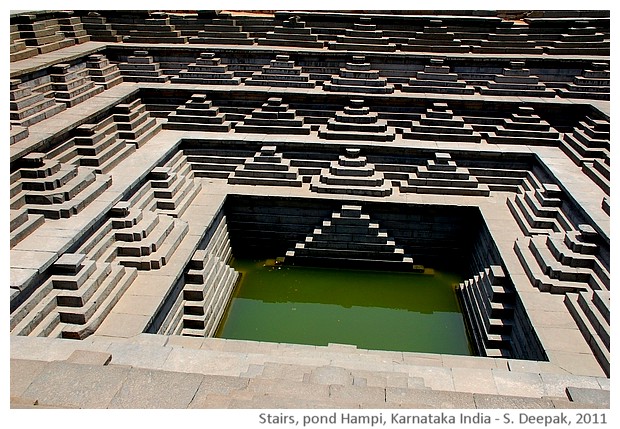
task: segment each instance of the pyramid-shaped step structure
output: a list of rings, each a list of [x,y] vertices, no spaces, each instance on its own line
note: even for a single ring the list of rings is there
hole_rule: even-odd
[[[32,152],[21,159],[23,167],[11,176],[11,193],[10,208],[14,210],[25,208],[29,214],[41,214],[51,219],[67,218],[79,212],[111,185],[111,176],[96,174],[90,168],[78,167],[74,165],[62,164],[55,160],[45,159],[45,154]]]
[[[244,83],[247,85],[260,86],[273,86],[282,87],[305,88],[313,88],[316,86],[315,82],[311,82],[308,73],[303,73],[301,66],[295,66],[294,61],[291,61],[289,55],[277,55],[275,60],[271,60],[269,65],[264,66],[260,72],[252,73],[252,76],[246,79]]]
[[[132,102],[120,104],[116,105],[113,109],[113,119],[116,124],[118,131],[118,137],[125,140],[126,143],[133,145],[137,148],[142,146],[152,137],[161,130],[161,124],[156,119],[152,117],[140,99],[137,99]]]
[[[521,61],[511,61],[509,67],[503,69],[502,75],[496,75],[493,81],[489,81],[486,86],[477,87],[478,91],[484,95],[509,96],[527,96],[553,98],[557,94],[551,89],[546,87],[540,80],[538,76],[532,76],[530,70],[525,68],[525,62]]]
[[[118,84],[124,82],[121,73],[116,64],[111,64],[105,56],[101,54],[93,54],[88,57],[86,65],[90,79],[97,85],[101,85],[104,89],[108,89]]]
[[[374,165],[368,162],[365,156],[360,155],[360,150],[355,148],[347,148],[345,155],[340,155],[338,161],[332,161],[330,167],[322,170],[320,175],[312,177],[310,189],[315,192],[322,193],[350,194],[359,195],[377,196],[381,197],[391,195],[392,191],[391,184],[386,183],[383,173],[377,172]]]
[[[38,92],[33,92],[31,87],[22,83],[15,79],[10,81],[10,124],[24,127],[28,127],[52,116],[67,108],[67,104],[58,102],[53,98],[47,98],[42,94]]]
[[[203,44],[250,45],[254,44],[254,40],[248,32],[243,31],[242,26],[237,23],[237,20],[228,18],[208,18],[205,22],[203,30],[199,31],[197,35],[189,38],[189,44]]]
[[[346,267],[352,267],[368,269],[384,269],[423,272],[425,267],[418,265],[414,265],[412,258],[406,255],[403,248],[397,246],[394,240],[390,238],[387,232],[381,229],[378,223],[372,222],[369,215],[362,213],[362,207],[354,205],[343,205],[339,211],[333,212],[330,218],[324,221],[292,249],[286,252],[284,259],[285,264]]]
[[[427,160],[426,165],[418,166],[417,172],[411,173],[406,183],[401,183],[399,188],[401,192],[425,193],[436,194],[482,196],[490,196],[490,191],[488,185],[484,183],[479,183],[475,177],[471,176],[467,168],[457,167],[455,161],[451,160],[451,155],[448,153],[436,152],[434,160]]]
[[[122,36],[118,34],[116,30],[113,29],[112,24],[108,23],[106,18],[101,16],[98,12],[90,11],[87,16],[82,16],[81,20],[85,29],[89,35],[92,41],[112,42],[114,43],[122,41]]]
[[[586,224],[578,226],[578,231],[573,231],[571,236],[563,232],[546,235],[536,235],[519,239],[514,244],[515,251],[533,285],[542,291],[558,294],[594,290],[609,291],[610,285],[609,271],[597,256],[597,242],[598,236],[591,226]],[[585,251],[594,253],[582,253]]]
[[[159,215],[153,212],[147,212],[139,223],[133,228],[119,231],[115,234],[116,260],[119,264],[128,267],[134,267],[140,270],[152,270],[159,269],[167,263],[189,229],[187,222],[165,215]]]
[[[234,172],[228,179],[228,183],[233,184],[256,185],[291,186],[298,187],[302,187],[302,180],[300,179],[296,168],[290,166],[290,160],[283,159],[282,154],[277,152],[276,146],[263,146],[260,151],[255,154],[254,157],[246,160],[243,165],[237,167]]]
[[[371,93],[380,94],[390,94],[394,92],[394,86],[388,84],[386,78],[381,78],[379,70],[375,70],[371,69],[371,64],[367,62],[364,56],[353,56],[352,62],[346,63],[345,67],[340,69],[339,76],[333,76],[330,82],[325,82],[323,88],[325,91]]]
[[[252,112],[251,117],[246,117],[242,123],[235,126],[235,132],[275,134],[298,134],[309,135],[311,130],[310,125],[304,125],[304,119],[296,117],[296,111],[289,108],[289,104],[282,104],[282,98],[272,97],[267,100],[260,108],[256,109]]]
[[[395,137],[394,130],[388,130],[387,121],[378,117],[378,113],[370,111],[369,107],[364,106],[364,100],[355,98],[351,100],[349,106],[345,106],[343,111],[336,111],[336,118],[329,118],[327,124],[319,126],[319,137],[325,139],[385,141],[393,141]]]
[[[103,173],[107,172],[128,156],[136,149],[134,145],[127,144],[125,140],[119,137],[117,131],[118,129],[113,117],[111,116],[103,121],[96,124],[88,124],[82,125],[76,128],[76,135],[74,138],[74,148],[77,153],[77,162],[82,166],[86,166],[95,167],[95,171],[99,173]]]
[[[445,62],[443,58],[430,58],[430,65],[426,65],[423,71],[417,72],[415,77],[410,79],[407,85],[403,85],[401,89],[404,92],[434,93],[453,94],[474,94],[475,89],[464,81],[460,79],[457,73],[451,73],[450,68]]]
[[[117,65],[120,70],[124,81],[131,82],[147,82],[164,83],[168,81],[168,76],[164,75],[158,63],[155,63],[153,57],[148,55],[148,51],[144,50],[137,50],[133,52],[133,55],[127,57],[127,62],[122,62]]]
[[[590,69],[583,69],[581,76],[576,76],[572,83],[565,84],[565,87],[556,89],[559,96],[565,98],[581,98],[606,100],[610,100],[610,76],[609,63],[605,62],[596,62],[592,64]]]
[[[559,41],[553,41],[550,45],[545,47],[545,52],[551,55],[600,55],[609,56],[610,52],[610,41],[608,36],[598,30],[587,21],[583,20],[578,20],[573,22],[573,26],[569,27],[564,34],[561,34]]]
[[[69,107],[74,106],[100,93],[105,89],[101,86],[96,84],[88,77],[87,73],[78,70],[68,64],[56,64],[50,68],[50,73],[55,99],[59,102],[65,103]]]
[[[187,37],[181,35],[181,31],[175,29],[175,26],[171,24],[169,16],[164,12],[152,12],[149,17],[142,22],[133,22],[128,29],[128,34],[123,39],[124,42],[131,43],[179,43],[183,44],[187,43]]]
[[[384,36],[383,31],[377,30],[376,25],[371,23],[371,18],[367,17],[361,17],[359,22],[353,24],[353,29],[346,29],[344,35],[338,35],[335,42],[329,42],[328,47],[331,50],[347,50],[370,51],[395,52],[397,48],[396,44],[391,42],[389,37]]]
[[[479,46],[472,46],[471,50],[473,53],[492,54],[529,54],[538,55],[543,54],[544,50],[542,46],[537,46],[537,41],[533,39],[531,35],[526,32],[520,32],[527,30],[513,26],[501,32],[490,33],[485,40],[479,40]]]
[[[582,171],[596,183],[606,194],[610,194],[610,158],[604,159],[596,159],[592,161],[584,161],[582,167]]]
[[[292,16],[287,20],[285,20],[281,26],[275,26],[272,31],[268,31],[265,36],[257,39],[257,45],[282,46],[288,46],[312,48],[323,48],[324,43],[318,40],[318,36],[312,34],[312,29],[305,26],[305,22],[301,21],[300,16]]]
[[[185,284],[183,288],[183,324],[182,335],[191,336],[210,337],[214,335],[235,286],[240,278],[240,274],[218,257],[205,250],[197,250],[192,257],[189,264],[189,269],[185,275]]]
[[[508,206],[524,234],[528,235],[541,234],[548,234],[552,232],[558,232],[572,230],[571,224],[562,210],[562,191],[556,184],[543,184],[542,190],[538,188],[530,191],[526,191],[506,200]]]
[[[502,125],[497,126],[496,130],[488,133],[487,142],[494,144],[510,144],[539,145],[558,146],[559,132],[554,129],[548,122],[540,118],[532,107],[527,107],[521,106],[517,113],[513,113],[510,118],[504,119]]]
[[[149,175],[150,179],[150,183],[156,203],[157,212],[161,214],[166,214],[173,217],[180,217],[185,211],[200,191],[202,187],[201,182],[195,181],[192,169],[185,156],[180,150],[167,162],[165,166],[154,168]]]
[[[98,262],[88,258],[83,254],[74,253],[70,254],[66,253],[59,257],[50,269],[53,274],[11,314],[11,335],[41,336],[83,339],[94,333],[136,277],[136,269],[127,268],[114,264]]]
[[[462,44],[461,40],[457,39],[454,32],[449,31],[447,26],[443,25],[443,21],[439,19],[430,19],[421,32],[415,32],[414,38],[408,38],[407,43],[403,43],[400,49],[403,51],[424,52],[448,52],[453,53],[460,52],[464,53],[469,52],[470,47]]]
[[[206,94],[193,94],[189,100],[184,105],[177,108],[175,112],[170,113],[167,118],[167,122],[162,125],[164,129],[190,130],[203,131],[226,132],[230,131],[231,125],[226,119],[225,114],[219,112],[219,108],[213,106],[211,101],[208,100]]]
[[[594,290],[596,291],[580,292],[577,294],[567,293],[564,300],[567,307],[574,319],[597,359],[609,377],[610,371],[610,291]]]
[[[433,103],[433,107],[426,110],[419,120],[414,120],[410,131],[403,131],[403,138],[421,140],[467,142],[480,143],[482,138],[479,132],[475,131],[470,124],[466,124],[462,117],[454,115],[452,110],[449,109],[447,103]]]
[[[221,65],[221,59],[216,57],[214,53],[201,53],[194,63],[189,64],[185,70],[181,70],[178,76],[171,77],[171,82],[176,83],[191,83],[211,85],[240,85],[241,79],[234,77],[234,73],[228,70],[228,65]]]
[[[509,286],[509,282],[501,266],[493,265],[469,279],[458,285],[459,297],[466,310],[464,314],[472,336],[474,348],[479,356],[496,357],[507,357],[512,356],[511,334],[514,317],[514,307],[515,299],[513,287]]]

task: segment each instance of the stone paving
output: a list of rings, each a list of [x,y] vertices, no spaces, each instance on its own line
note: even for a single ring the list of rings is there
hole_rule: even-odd
[[[609,16],[596,10],[559,19],[541,11],[517,23],[479,12],[477,16],[358,15],[335,12],[281,12],[261,18],[215,12],[181,15],[136,10],[131,25],[115,11],[18,13],[11,17],[10,263],[11,407],[28,408],[609,408],[610,378],[610,183]],[[425,208],[475,209],[482,222],[467,276],[458,287],[476,357],[364,350],[349,345],[305,346],[212,338],[239,275],[227,264],[239,245],[237,212],[229,208],[232,195],[244,201],[278,200],[282,209],[251,205],[247,225],[261,225],[247,235],[281,248],[279,263],[295,259],[305,263],[327,257],[347,263],[355,259],[391,269],[422,270],[420,244],[408,238],[417,226],[406,210]],[[439,222],[420,240],[436,240],[450,228]],[[400,207],[400,215],[377,207]]]

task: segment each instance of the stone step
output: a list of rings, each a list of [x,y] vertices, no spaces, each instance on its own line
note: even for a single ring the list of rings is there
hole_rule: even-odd
[[[609,333],[609,326],[602,327],[601,325],[593,325],[591,318],[594,317],[586,310],[584,310],[579,298],[583,297],[584,291],[578,295],[571,293],[566,293],[564,301],[569,311],[594,354],[597,360],[608,376],[610,373]]]

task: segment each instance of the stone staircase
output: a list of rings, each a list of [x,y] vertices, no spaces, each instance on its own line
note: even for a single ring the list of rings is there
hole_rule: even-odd
[[[309,135],[311,131],[310,126],[304,124],[304,118],[298,118],[295,109],[289,109],[289,104],[283,104],[281,98],[271,97],[260,108],[253,110],[250,117],[245,117],[242,123],[235,125],[235,132],[275,134],[294,134]]]
[[[28,127],[44,120],[66,109],[66,104],[57,102],[53,97],[47,97],[43,94],[32,90],[30,86],[21,83],[18,79],[10,81],[10,123],[17,126]]]
[[[228,179],[228,184],[255,185],[285,186],[302,187],[302,181],[299,177],[297,169],[290,166],[290,160],[283,159],[282,154],[277,152],[277,146],[262,146],[260,151],[256,152],[253,158],[248,159],[241,165],[237,167]]]
[[[312,34],[312,28],[306,28],[306,23],[300,20],[299,16],[291,16],[289,19],[284,21],[281,26],[274,26],[272,31],[268,31],[264,37],[257,38],[257,45],[280,46],[296,46],[310,48],[323,48],[323,42],[318,40],[318,36]]]
[[[471,125],[466,123],[462,117],[454,115],[452,110],[448,108],[448,103],[439,103],[435,102],[418,120],[414,120],[410,130],[404,129],[401,136],[405,139],[440,141],[450,141],[480,143],[482,138],[479,132],[475,131]]]
[[[532,285],[544,292],[557,293],[577,293],[583,291],[610,291],[610,277],[608,268],[599,260],[597,243],[598,235],[589,225],[579,225],[579,231],[571,231],[564,233],[551,233],[547,235],[536,235],[519,239],[514,243],[514,249],[528,276]]]
[[[564,301],[565,303],[587,341],[597,359],[607,375],[610,376],[610,291],[600,290],[575,293],[566,293]]]
[[[184,105],[179,107],[167,116],[167,120],[163,125],[163,129],[208,131],[221,132],[228,132],[231,128],[230,122],[226,120],[226,115],[220,112],[219,107],[214,107],[205,94],[193,94],[189,100]]]
[[[89,77],[95,84],[102,86],[106,90],[123,82],[123,79],[121,73],[116,64],[111,64],[107,58],[102,54],[94,54],[87,57],[86,66],[88,70]]]
[[[503,119],[503,124],[498,126],[495,131],[488,133],[487,142],[494,144],[521,144],[534,145],[557,146],[559,143],[559,133],[546,121],[540,118],[535,112],[534,108],[528,107],[520,106],[517,113],[513,113],[510,118]]]
[[[583,70],[581,76],[576,76],[572,83],[566,84],[565,88],[560,88],[556,90],[560,97],[569,98],[580,98],[606,100],[610,100],[610,75],[609,64],[604,62],[593,62],[590,70],[586,69]]]
[[[350,99],[350,106],[345,106],[343,111],[337,111],[335,118],[328,119],[327,124],[319,126],[318,134],[320,138],[331,140],[348,140],[387,141],[393,141],[395,138],[394,130],[388,129],[387,121],[378,117],[378,113],[370,111],[370,107],[365,107],[362,99]]]
[[[415,265],[411,257],[407,256],[402,248],[398,247],[388,235],[387,231],[380,229],[379,224],[371,222],[369,215],[363,214],[361,206],[343,205],[340,212],[333,212],[331,218],[325,221],[301,242],[296,244],[294,248],[286,252],[283,263],[301,265],[362,267],[366,269],[386,269],[406,271],[424,272],[424,266]]]
[[[399,189],[401,193],[443,194],[451,195],[490,196],[489,186],[484,183],[479,183],[476,177],[471,176],[468,168],[457,167],[456,162],[452,161],[450,153],[436,152],[434,160],[427,160],[426,165],[418,166],[416,171],[408,175],[408,180],[400,182]]]
[[[235,77],[233,72],[229,71],[227,65],[221,65],[221,59],[216,57],[214,53],[205,52],[200,54],[194,63],[189,64],[186,69],[181,70],[177,76],[171,76],[171,83],[217,85],[239,85],[241,82],[240,78]]]
[[[478,87],[477,90],[484,95],[509,96],[522,96],[520,95],[552,98],[556,95],[554,91],[541,83],[538,76],[532,76],[529,69],[525,69],[525,62],[521,61],[511,61],[509,67],[503,69],[502,75],[496,75],[493,81],[488,82],[487,87]]]
[[[197,250],[190,261],[189,269],[185,275],[185,284],[183,288],[183,313],[181,334],[186,336],[203,337],[210,337],[214,336],[235,286],[240,278],[240,274],[225,263],[231,258],[221,258],[215,253],[211,253],[206,250]],[[222,239],[228,240],[224,218],[222,222],[223,226]],[[226,248],[230,249],[229,243]]]
[[[543,184],[542,187],[537,187],[532,190],[526,190],[521,194],[517,194],[513,197],[507,199],[506,202],[510,210],[522,231],[525,235],[546,234],[553,232],[569,231],[573,230],[573,226],[562,209],[563,204],[561,188],[554,184]]]
[[[262,86],[286,87],[295,88],[314,88],[317,83],[310,81],[309,73],[303,73],[301,66],[295,66],[295,62],[290,60],[289,55],[277,55],[275,60],[271,60],[269,65],[263,67],[261,71],[254,73],[244,81],[245,85]]]
[[[11,335],[21,335],[55,337],[82,339],[93,334],[136,277],[136,270],[114,264],[97,262],[83,254],[64,253],[51,267],[52,273],[11,315]]]
[[[401,45],[401,51],[432,52],[466,53],[470,51],[470,47],[462,44],[460,39],[457,39],[455,33],[450,31],[441,19],[430,19],[421,31],[414,32],[414,36]]]
[[[118,137],[125,140],[125,144],[134,145],[136,149],[140,148],[162,129],[162,124],[150,115],[142,101],[139,98],[131,102],[116,105],[112,111],[113,120],[116,124],[118,131]]]
[[[104,91],[103,87],[94,83],[90,78],[84,65],[74,66],[64,64],[56,64],[50,68],[50,72],[52,91],[57,102],[64,103],[69,108],[74,106]]]
[[[97,174],[90,168],[64,164],[54,160],[45,159],[45,154],[32,152],[22,158],[22,167],[11,175],[10,206],[11,210],[26,210],[29,216],[39,214],[49,219],[67,218],[79,212],[110,186],[112,181],[110,176]]]
[[[511,337],[515,298],[514,288],[509,285],[502,266],[491,266],[472,278],[464,281],[458,285],[459,297],[466,310],[464,314],[472,334],[474,348],[480,356],[497,357],[507,357],[512,355]]]
[[[197,35],[189,38],[189,44],[208,44],[241,45],[250,45],[254,44],[254,38],[250,37],[249,33],[243,30],[242,26],[237,23],[237,20],[228,18],[207,18],[205,22],[203,29],[197,33]]]
[[[360,155],[360,150],[355,148],[345,148],[345,155],[340,155],[338,161],[331,161],[329,168],[325,168],[321,170],[320,175],[314,175],[311,179],[310,189],[315,192],[322,193],[350,194],[354,195],[387,196],[392,194],[392,190],[391,183],[386,183],[383,173],[377,171],[374,165],[368,162],[365,156]]]
[[[349,28],[345,29],[345,34],[336,36],[336,41],[328,42],[328,49],[333,50],[374,51],[391,52],[396,51],[397,45],[391,42],[390,38],[384,36],[383,31],[377,30],[377,26],[373,24],[370,17],[360,17],[359,22],[353,23],[353,29]]]
[[[394,86],[387,83],[387,79],[380,76],[380,71],[372,69],[371,63],[366,61],[366,57],[357,55],[352,57],[352,62],[346,63],[345,67],[340,69],[339,76],[333,76],[330,82],[325,82],[322,89],[326,91],[341,92],[369,93],[376,94],[390,94],[394,92]]]
[[[164,83],[168,81],[169,77],[163,74],[163,71],[158,63],[154,62],[153,57],[148,55],[148,50],[135,50],[132,55],[128,57],[126,62],[122,62],[117,65],[120,70],[124,81],[129,82],[143,82]]]
[[[402,85],[401,91],[405,92],[426,93],[457,94],[474,94],[475,88],[469,85],[464,80],[460,79],[458,73],[450,73],[450,67],[445,64],[444,58],[430,58],[430,65],[425,65],[423,71],[416,72],[415,77],[410,79],[406,85]]]

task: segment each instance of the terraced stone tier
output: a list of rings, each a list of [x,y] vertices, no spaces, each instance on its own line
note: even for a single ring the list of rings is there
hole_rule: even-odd
[[[443,58],[430,58],[430,65],[425,65],[423,72],[416,72],[415,77],[410,79],[407,85],[403,85],[401,89],[404,92],[436,93],[449,94],[474,94],[475,89],[459,78],[458,73],[450,73],[450,67],[446,65]]]
[[[409,38],[407,43],[403,43],[400,49],[403,51],[424,52],[444,52],[457,53],[455,52],[465,53],[470,51],[470,46],[464,46],[460,40],[456,38],[455,34],[449,31],[441,19],[431,19],[421,32],[415,32],[414,38]]]
[[[123,82],[123,79],[121,73],[116,64],[111,64],[105,56],[101,54],[93,54],[88,57],[86,65],[90,79],[97,85],[101,85],[104,89],[108,89],[117,85]]]
[[[345,34],[336,36],[336,41],[327,43],[330,50],[348,50],[371,51],[393,52],[397,50],[397,45],[391,42],[390,38],[384,36],[383,31],[377,30],[376,25],[371,23],[371,18],[367,17],[361,17],[359,23],[353,23],[353,29],[349,28],[345,29]]]
[[[180,71],[178,76],[171,76],[171,82],[176,83],[186,83],[220,85],[238,85],[242,82],[240,78],[234,77],[234,73],[228,70],[228,66],[221,64],[221,59],[215,57],[215,53],[201,53],[194,63],[189,64],[186,69]]]
[[[477,90],[484,95],[511,96],[525,96],[544,97],[551,98],[555,97],[555,92],[541,83],[539,77],[531,75],[530,70],[525,68],[525,62],[521,61],[511,61],[509,67],[503,69],[502,75],[496,75],[493,80],[488,82],[486,86],[477,87]]]
[[[425,193],[435,194],[458,195],[467,195],[490,196],[490,191],[488,185],[483,183],[479,183],[475,177],[470,176],[468,169],[459,167],[452,161],[450,153],[436,152],[434,160],[427,160],[426,166],[418,166],[416,172],[411,173],[406,181],[401,182],[399,188],[401,192]]]
[[[395,133],[388,130],[387,120],[379,119],[377,113],[371,112],[369,108],[364,106],[364,100],[355,98],[350,100],[350,106],[345,106],[344,110],[336,112],[336,117],[328,119],[327,124],[319,126],[319,137],[325,139],[358,140],[383,141],[392,141],[395,137]]]
[[[290,160],[283,159],[282,154],[276,152],[276,146],[263,146],[260,151],[255,154],[253,158],[247,160],[241,165],[237,167],[228,179],[228,183],[233,184],[258,185],[285,186],[302,187],[302,180],[299,178],[297,168],[291,167]]]
[[[552,128],[548,122],[540,118],[535,112],[534,108],[520,106],[517,113],[512,113],[511,118],[503,119],[503,124],[498,126],[495,131],[488,132],[487,142],[492,143],[518,144],[531,145],[539,145],[558,146],[559,132]]]
[[[544,184],[542,189],[537,188],[531,191],[524,191],[522,195],[517,194],[512,198],[508,198],[506,201],[510,210],[521,229],[524,234],[529,235],[541,234],[545,235],[553,232],[570,231],[573,227],[567,216],[562,210],[562,192],[558,186],[553,184]]]
[[[459,116],[455,116],[446,103],[433,103],[433,107],[426,110],[419,120],[414,120],[410,131],[405,129],[402,133],[402,137],[408,139],[439,141],[450,141],[480,143],[482,138],[479,132],[475,131],[471,124],[466,124],[463,118]]]
[[[581,76],[576,76],[572,83],[566,84],[564,88],[560,88],[556,89],[559,96],[565,98],[581,98],[592,99],[609,100],[610,94],[610,77],[609,64],[605,62],[596,62],[591,64],[591,69],[583,69]]]
[[[235,19],[225,18],[216,18],[214,19],[207,19],[203,30],[198,32],[197,36],[193,36],[189,38],[189,44],[212,44],[235,45],[250,45],[254,44],[254,38],[250,37],[250,33],[243,30],[242,26]]]
[[[384,230],[380,229],[379,224],[370,221],[370,217],[362,212],[362,206],[342,205],[340,212],[334,212],[329,220],[325,220],[302,242],[297,243],[293,249],[286,252],[283,263],[304,264],[324,266],[329,265],[344,266],[359,265],[369,269],[386,268],[407,271],[424,271],[424,267],[415,265],[411,257],[405,255],[404,250],[396,245]]]
[[[102,17],[98,12],[89,12],[87,16],[82,16],[81,19],[84,28],[90,37],[92,41],[112,42],[114,43],[122,41],[122,36],[116,33],[118,32],[112,28],[112,24],[108,23],[106,17]]]
[[[21,84],[19,80],[12,80],[10,84],[11,85],[10,94],[10,120],[12,125],[17,125],[23,127],[28,127],[49,118],[62,111],[68,106],[64,103],[60,103],[52,98],[48,98],[43,94],[37,92],[33,92],[31,87]]]
[[[167,122],[163,123],[163,128],[168,129],[197,130],[205,131],[228,132],[231,128],[230,122],[226,121],[226,114],[220,113],[219,108],[213,106],[211,101],[208,100],[206,94],[193,94],[189,100],[184,105],[179,107],[167,116]]]
[[[275,26],[272,31],[268,31],[264,37],[260,37],[256,40],[258,45],[282,46],[294,46],[312,48],[323,48],[323,42],[318,40],[318,36],[312,34],[312,29],[305,26],[305,22],[301,21],[299,16],[292,16],[287,20],[285,20],[281,26]]]
[[[298,88],[314,88],[316,83],[310,81],[309,73],[303,73],[301,67],[295,65],[294,61],[291,61],[289,55],[277,55],[275,60],[271,60],[269,65],[263,67],[261,71],[254,73],[244,81],[245,85],[262,86],[272,86]]]
[[[346,148],[346,155],[340,155],[338,161],[331,161],[329,169],[322,169],[320,175],[312,177],[310,188],[313,192],[324,193],[349,194],[359,195],[384,196],[392,194],[391,184],[385,182],[384,175],[376,171],[374,165],[367,162],[366,156],[360,156],[360,149],[350,148]]]
[[[387,83],[387,78],[381,78],[378,70],[371,69],[371,64],[366,62],[364,56],[353,56],[352,62],[346,64],[344,68],[340,69],[339,76],[333,76],[330,82],[324,83],[323,88],[326,91],[349,92],[383,94],[389,94],[394,92],[394,87]]]
[[[164,75],[159,64],[154,62],[153,57],[148,55],[148,51],[144,50],[134,51],[134,55],[128,57],[126,62],[122,62],[118,64],[118,67],[121,71],[124,81],[133,82],[151,82],[164,83],[168,81],[168,76]]]
[[[311,131],[310,125],[304,125],[304,119],[296,117],[296,111],[289,108],[289,104],[282,104],[282,98],[272,97],[258,109],[253,110],[251,117],[245,117],[242,123],[235,126],[235,132],[278,134],[302,134],[309,135]]]

